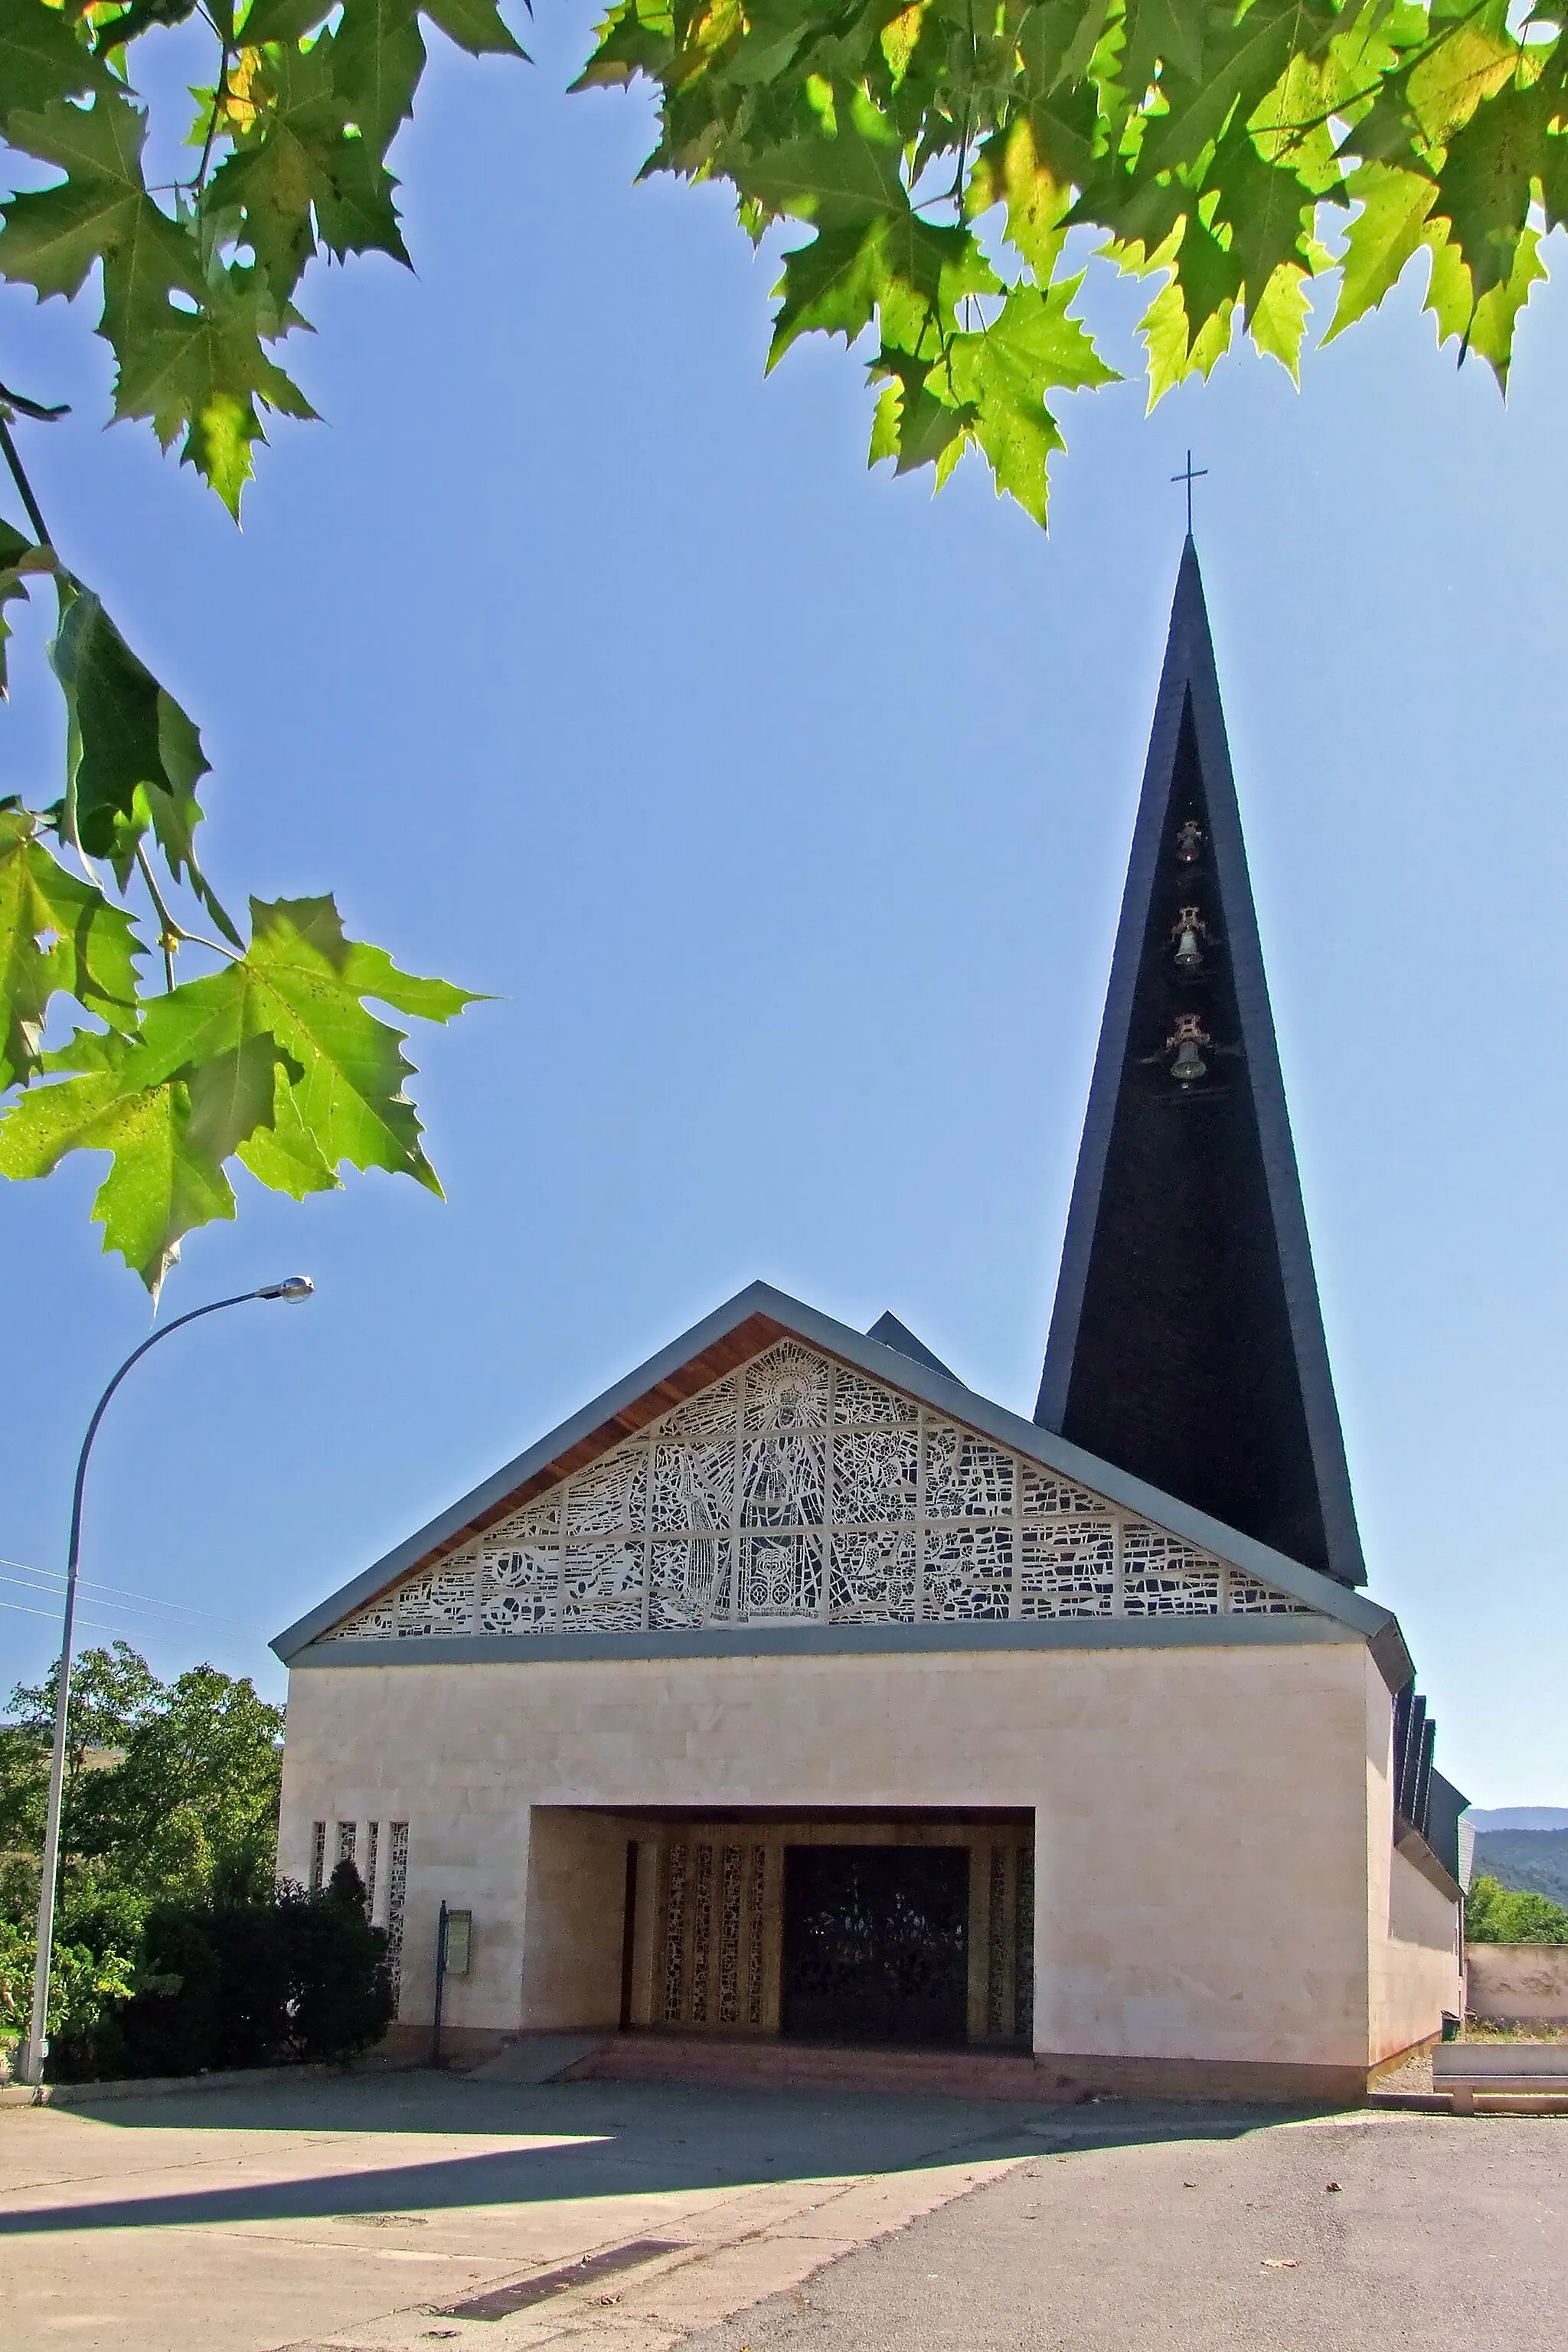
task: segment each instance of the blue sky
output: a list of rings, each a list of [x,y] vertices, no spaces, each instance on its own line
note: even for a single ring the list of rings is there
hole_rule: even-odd
[[[862,1328],[889,1305],[970,1384],[1027,1413],[1037,1382],[1183,521],[1171,476],[1195,451],[1198,531],[1319,1276],[1374,1594],[1399,1612],[1438,1723],[1442,1767],[1484,1805],[1568,1802],[1564,1746],[1564,801],[1560,697],[1568,315],[1551,287],[1526,318],[1508,408],[1481,368],[1436,357],[1418,289],[1310,363],[1300,396],[1272,362],[1241,357],[1146,417],[1137,382],[1069,402],[1047,539],[965,465],[943,496],[864,468],[868,399],[840,344],[801,351],[764,379],[771,278],[712,192],[631,182],[650,134],[640,96],[566,97],[590,18],[541,0],[532,68],[473,65],[442,46],[398,154],[416,278],[376,261],[310,279],[292,365],[328,423],[277,429],[239,533],[140,426],[100,433],[107,373],[78,315],[4,290],[7,380],[79,413],[27,445],[56,537],[203,727],[211,759],[209,866],[226,897],[335,890],[353,932],[497,998],[411,1046],[447,1205],[382,1176],[297,1208],[241,1179],[238,1223],[195,1236],[168,1284],[164,1313],[303,1267],[321,1288],[308,1309],[248,1308],[174,1339],[117,1400],[94,1460],[83,1573],[171,1605],[159,1615],[84,1601],[91,1638],[124,1633],[166,1673],[205,1655],[282,1694],[266,1638],[743,1282],[760,1275]],[[149,1328],[145,1297],[87,1220],[97,1170],[84,1160],[47,1184],[0,1189],[0,1554],[58,1566],[76,1444],[102,1378]],[[57,721],[25,658],[0,747],[10,790],[47,773]],[[51,1645],[44,1600],[0,1583],[0,1683],[42,1671]],[[1109,285],[1088,306],[1131,371],[1137,292]]]

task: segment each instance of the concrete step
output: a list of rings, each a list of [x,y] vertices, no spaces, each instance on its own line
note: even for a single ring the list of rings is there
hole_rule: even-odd
[[[1036,2099],[1077,2095],[1077,2086],[1057,2087],[1028,2053],[1005,2051],[872,2049],[658,2033],[628,2033],[600,2038],[571,2068],[572,2079],[667,2081],[712,2086],[889,2092],[973,2098]]]
[[[466,2078],[472,2081],[524,2084],[540,2084],[551,2081],[588,2057],[601,2046],[604,2036],[563,2033],[526,2035],[519,2038],[492,2057],[466,2071]]]

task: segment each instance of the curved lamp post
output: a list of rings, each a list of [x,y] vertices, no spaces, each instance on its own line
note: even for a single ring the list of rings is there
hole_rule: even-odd
[[[44,1843],[33,1991],[28,2035],[22,2072],[26,2084],[40,2085],[47,2046],[47,2021],[66,1752],[75,1605],[84,1483],[90,1450],[107,1405],[128,1372],[145,1353],[184,1326],[210,1314],[256,1299],[302,1302],[313,1295],[313,1283],[306,1276],[295,1276],[277,1284],[216,1301],[178,1317],[139,1346],[117,1370],[101,1395],[90,1419],[79,1458],[72,1502],[64,1615],[54,1720],[52,1758]]]

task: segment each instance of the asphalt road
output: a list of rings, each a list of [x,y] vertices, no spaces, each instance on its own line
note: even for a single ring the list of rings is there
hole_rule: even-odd
[[[1226,2130],[1204,2138],[1147,2139],[1131,2123],[1091,2126],[1079,2109],[1080,2127],[1097,2134],[1033,2159],[730,2321],[689,2339],[685,2352],[1558,2352],[1568,2336],[1568,2117],[1461,2118],[1397,2113]]]

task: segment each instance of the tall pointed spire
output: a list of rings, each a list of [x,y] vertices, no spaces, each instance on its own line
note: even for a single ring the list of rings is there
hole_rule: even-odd
[[[1353,1585],[1364,1574],[1292,1145],[1196,552],[1190,535],[1184,548],[1035,1422],[1288,1555]]]

